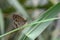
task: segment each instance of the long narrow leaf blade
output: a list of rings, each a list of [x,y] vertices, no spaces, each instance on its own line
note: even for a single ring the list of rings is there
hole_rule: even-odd
[[[0,12],[0,33],[3,34],[4,34],[4,21],[1,9]],[[4,38],[1,38],[0,40],[4,40]]]

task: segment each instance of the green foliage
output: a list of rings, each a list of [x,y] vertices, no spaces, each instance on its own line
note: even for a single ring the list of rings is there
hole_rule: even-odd
[[[24,29],[22,30],[23,31],[18,34],[18,35],[15,35],[14,40],[49,40],[49,37],[53,34],[51,34],[52,33],[52,31],[48,30],[51,29],[50,27],[51,27],[52,24],[52,25],[54,20],[57,20],[60,19],[60,18],[57,17],[58,13],[60,12],[60,3],[57,4],[52,6],[52,4],[48,4],[46,6],[43,7],[42,8],[45,8],[48,9],[47,11],[44,12],[43,15],[40,16],[35,20],[32,21],[32,19],[31,16],[26,11],[25,9],[28,9],[28,8],[26,8],[26,5],[25,8],[22,5],[26,0],[19,0],[19,2],[18,1],[11,1],[13,4],[12,4],[12,7],[8,8],[6,10],[3,10],[4,13],[2,13],[2,11],[0,10],[0,40],[4,40],[4,37],[12,33],[13,33],[22,29]],[[24,25],[20,27],[6,33],[5,33],[5,24],[4,24],[4,19],[3,19],[4,16],[3,15],[4,13],[7,13],[7,14],[15,11],[19,12],[19,14],[23,15],[23,17],[27,19],[27,24]],[[59,37],[56,37],[56,40],[59,40]],[[53,39],[54,40],[55,38],[54,37],[52,37]],[[32,9],[36,9],[32,7]],[[53,40],[50,38],[50,40]],[[52,7],[50,8],[51,5]],[[38,9],[39,7],[37,7]],[[8,22],[8,20],[6,20]],[[49,28],[49,29],[46,28]],[[38,39],[35,38],[38,38]],[[21,2],[19,3],[19,2]],[[21,4],[21,3],[23,3]],[[12,7],[14,7],[12,8]],[[8,25],[6,24],[6,25]],[[41,7],[40,7],[41,8]],[[49,9],[48,8],[49,8]],[[47,30],[46,30],[47,29]]]

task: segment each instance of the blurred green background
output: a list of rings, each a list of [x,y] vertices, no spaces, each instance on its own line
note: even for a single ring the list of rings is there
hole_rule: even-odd
[[[60,11],[60,0],[0,0],[0,18],[1,20],[0,20],[0,35],[3,35],[5,33],[5,31],[10,24],[10,21],[12,21],[12,20],[9,20],[10,18],[8,16],[10,16],[11,14],[16,13],[16,14],[19,13],[23,18],[26,18],[27,21],[27,25],[28,23],[32,23],[36,21],[40,21],[45,19],[50,19],[50,18],[60,17],[60,12],[59,11]],[[33,25],[29,28],[29,27],[25,28],[21,33],[19,33],[19,35],[16,35],[13,39],[10,39],[10,40],[60,40],[60,20],[56,20],[50,23],[50,22],[47,22],[47,23],[35,24],[35,25]],[[6,39],[4,37],[3,38],[0,38],[0,40],[3,40]],[[41,29],[41,31],[40,30],[38,30],[38,27]],[[46,28],[43,27],[46,26]],[[35,29],[34,27],[36,27]],[[27,34],[29,34],[28,36]],[[41,31],[43,31],[41,32]],[[35,33],[37,33],[35,34]],[[25,34],[23,35],[23,34]],[[43,26],[44,25],[44,26]],[[41,28],[40,27],[41,27]],[[33,34],[34,33],[34,34]],[[26,36],[27,36],[27,37]]]

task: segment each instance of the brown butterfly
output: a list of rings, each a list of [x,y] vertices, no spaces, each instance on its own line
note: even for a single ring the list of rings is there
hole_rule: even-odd
[[[13,22],[15,26],[15,28],[19,28],[18,27],[23,25],[27,22],[26,21],[23,17],[19,16],[21,15],[13,14],[12,19],[13,17]]]
[[[9,32],[10,31],[23,25],[26,23],[26,20],[18,14],[12,14],[10,19],[8,20],[11,20],[9,25],[6,31],[7,32]],[[13,34],[7,35],[5,40],[9,40],[9,39],[14,37],[12,36],[17,34],[15,33],[11,33]]]

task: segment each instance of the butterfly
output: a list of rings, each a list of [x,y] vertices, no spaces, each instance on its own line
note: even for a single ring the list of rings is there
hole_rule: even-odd
[[[13,23],[15,26],[15,28],[19,28],[18,27],[23,25],[27,22],[26,21],[23,17],[19,16],[21,15],[13,14],[12,19],[13,17]]]
[[[16,28],[23,26],[26,22],[26,20],[18,14],[13,14],[9,17],[12,17],[8,20],[10,20],[10,23],[6,31],[7,32],[8,32]],[[10,40],[8,39],[13,38],[13,35],[17,34],[15,33],[10,34],[12,35],[7,35],[5,40]]]

